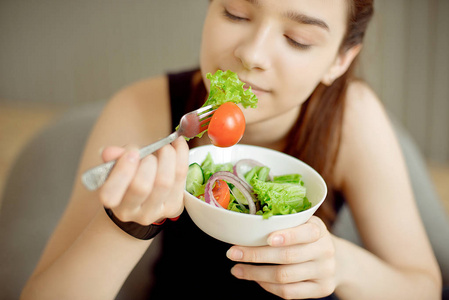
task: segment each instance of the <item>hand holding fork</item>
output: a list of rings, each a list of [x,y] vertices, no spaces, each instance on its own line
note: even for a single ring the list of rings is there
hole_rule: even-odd
[[[140,159],[145,157],[166,145],[172,142],[181,135],[187,138],[193,138],[207,129],[210,119],[215,111],[210,104],[209,106],[202,107],[196,110],[186,114],[181,118],[180,125],[177,130],[168,136],[152,144],[146,146],[140,149],[139,150]],[[96,190],[105,182],[116,162],[115,160],[91,168],[82,175],[82,181],[86,188],[90,190]]]

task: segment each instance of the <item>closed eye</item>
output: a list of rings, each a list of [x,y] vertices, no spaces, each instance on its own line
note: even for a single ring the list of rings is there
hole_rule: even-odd
[[[223,11],[223,15],[227,18],[233,21],[244,21],[249,19],[241,17],[235,15],[231,13],[225,8]]]
[[[287,40],[287,42],[293,47],[302,50],[306,50],[310,49],[311,45],[303,44],[298,42],[287,36],[285,36]]]

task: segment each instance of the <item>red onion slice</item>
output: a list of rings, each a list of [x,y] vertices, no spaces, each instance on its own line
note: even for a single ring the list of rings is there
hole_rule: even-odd
[[[266,166],[265,165],[255,160],[251,159],[242,159],[235,163],[233,170],[234,174],[246,182],[245,180],[245,176],[243,176],[253,168],[257,166],[262,167]],[[272,177],[271,171],[270,171],[268,176],[269,180],[272,180],[273,175]]]
[[[249,214],[256,214],[256,208],[252,194],[250,186],[243,180],[238,177],[232,173],[227,171],[220,171],[213,174],[209,179],[206,185],[205,190],[205,202],[213,205],[219,207],[221,207],[215,199],[213,195],[213,186],[216,180],[223,180],[235,186],[242,194],[247,200],[249,208]],[[239,199],[235,199],[240,203],[238,204],[242,206],[244,205],[237,200]]]

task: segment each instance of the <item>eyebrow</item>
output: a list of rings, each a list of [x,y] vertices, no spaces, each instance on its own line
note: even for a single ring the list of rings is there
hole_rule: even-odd
[[[285,15],[287,18],[293,21],[301,24],[310,25],[314,25],[326,30],[326,31],[330,31],[330,29],[327,23],[320,19],[314,17],[308,16],[304,14],[292,11],[288,11]],[[256,6],[261,6],[259,0],[244,0]]]
[[[304,14],[291,11],[290,11],[285,14],[287,18],[298,23],[303,24],[310,25],[314,25],[319,27],[327,31],[330,31],[330,29],[326,22],[320,19],[314,17],[308,16]],[[258,1],[256,0],[249,0],[252,1]]]
[[[255,5],[256,6],[260,6],[260,2],[257,0],[244,0],[250,3]]]

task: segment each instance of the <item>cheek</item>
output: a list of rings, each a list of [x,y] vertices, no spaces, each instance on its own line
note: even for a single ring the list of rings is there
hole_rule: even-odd
[[[308,63],[312,60],[306,60],[302,62],[295,61],[295,65],[290,63],[294,60],[291,59],[289,65],[284,62],[278,62],[278,72],[276,77],[276,87],[275,92],[268,97],[259,99],[258,109],[254,110],[250,109],[243,110],[248,124],[280,115],[296,109],[304,103],[317,87],[320,82],[322,73],[325,68],[316,64]]]
[[[278,99],[278,105],[286,108],[294,106],[300,105],[305,102],[315,89],[320,81],[318,77],[306,72],[301,72],[296,71],[294,76],[289,77],[281,83],[280,87],[277,91],[276,95]]]
[[[290,99],[289,102],[295,99],[294,102],[302,104],[311,94],[319,84],[329,68],[329,63],[324,61],[322,56],[312,57],[308,55],[305,55],[296,59],[292,59],[288,62],[279,63],[279,75],[276,77],[282,79],[278,83],[277,91],[281,98]]]
[[[231,60],[233,59],[233,46],[235,43],[235,34],[221,22],[215,20],[211,17],[206,20],[203,31],[202,38],[200,56],[200,65],[204,79],[207,72],[214,73],[219,68],[227,68],[232,64]]]
[[[206,22],[203,31],[201,44],[200,55],[200,66],[203,73],[203,78],[205,78],[205,74],[209,72],[213,73],[212,68],[213,58],[216,51],[216,39],[213,33],[213,29],[210,24],[209,26],[207,20]]]

